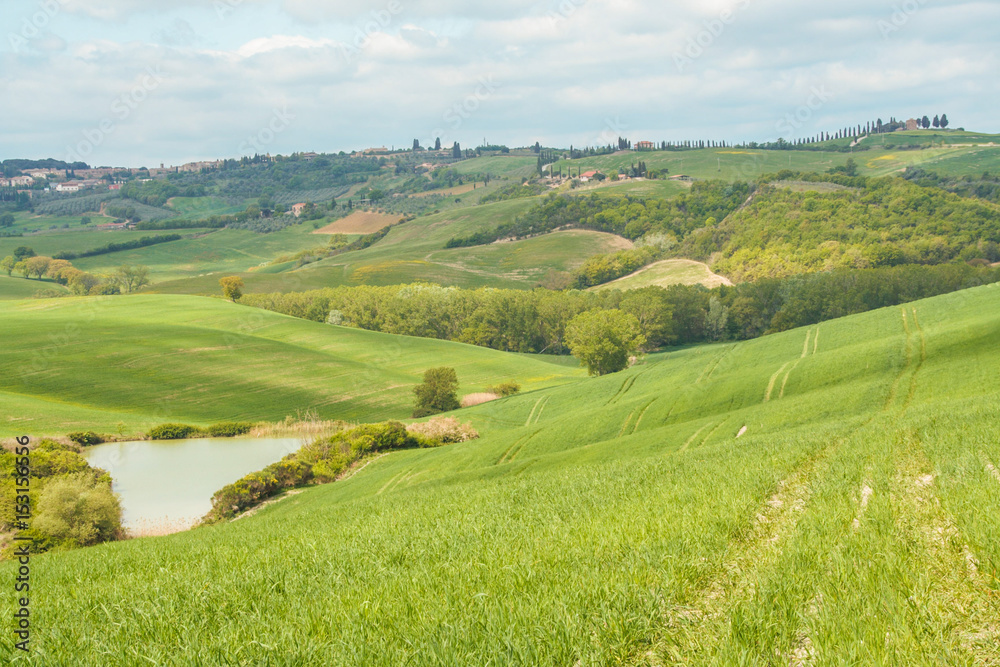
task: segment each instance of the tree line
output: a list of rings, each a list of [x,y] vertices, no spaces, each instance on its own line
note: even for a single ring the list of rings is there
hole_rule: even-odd
[[[902,177],[922,187],[942,189],[962,197],[976,198],[1000,204],[1000,175],[984,172],[980,176],[968,175],[958,176],[942,174],[913,167],[908,167]]]
[[[911,265],[865,269],[844,269],[708,289],[702,286],[649,287],[625,292],[608,290],[598,292],[533,290],[527,291],[485,288],[473,290],[422,284],[383,287],[367,286],[329,288],[307,292],[243,295],[240,303],[306,319],[388,333],[456,341],[510,352],[564,354],[570,351],[566,327],[585,312],[616,310],[635,318],[644,351],[714,340],[746,339],[972,287],[1000,281],[1000,268],[951,263],[937,266]]]
[[[550,195],[526,213],[509,222],[464,236],[451,238],[446,244],[448,248],[484,245],[501,239],[530,237],[565,228],[588,229],[616,234],[634,240],[649,234],[670,234],[678,240],[694,230],[723,219],[739,208],[756,189],[755,184],[745,183],[732,184],[720,181],[695,182],[690,191],[671,199],[647,199],[633,196],[607,197],[591,194],[586,196]]]
[[[94,295],[109,295],[135,291],[149,284],[149,268],[141,265],[132,266],[124,264],[108,274],[95,275],[76,268],[66,259],[40,256],[30,247],[22,246],[15,249],[13,254],[0,260],[0,267],[9,277],[18,271],[26,280],[34,276],[37,281],[46,277],[59,284],[67,287],[77,296]]]

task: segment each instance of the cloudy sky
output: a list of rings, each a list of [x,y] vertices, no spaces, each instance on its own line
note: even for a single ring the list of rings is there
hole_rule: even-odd
[[[947,113],[954,126],[1000,133],[1000,82],[995,30],[1000,23],[1000,1],[845,0],[835,3],[804,3],[798,0],[511,0],[501,3],[436,0],[2,0],[0,23],[8,32],[0,41],[0,85],[3,91],[0,157],[82,159],[94,165],[150,166],[262,152],[334,151],[441,139],[445,142],[568,145],[607,143],[621,134],[636,140],[726,139],[733,141],[804,137],[871,119]]]

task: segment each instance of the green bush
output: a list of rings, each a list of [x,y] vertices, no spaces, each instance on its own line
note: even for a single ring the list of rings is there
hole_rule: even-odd
[[[511,380],[494,386],[487,387],[486,391],[501,397],[506,397],[514,395],[520,392],[521,386],[515,381]]]
[[[213,437],[232,437],[244,435],[250,431],[255,424],[251,422],[222,422],[208,426],[207,433]]]
[[[169,423],[157,426],[153,428],[148,432],[147,437],[152,440],[170,440],[185,439],[199,433],[200,429],[193,426],[182,424]]]
[[[442,443],[411,433],[400,422],[387,422],[376,424],[365,424],[329,437],[318,439],[280,461],[257,472],[252,473],[218,491],[212,498],[213,508],[202,520],[208,524],[230,518],[285,490],[306,484],[314,480],[321,483],[333,482],[352,465],[369,454],[383,451],[436,446]]]
[[[416,396],[416,404],[413,417],[418,418],[458,409],[461,406],[456,394],[459,385],[455,369],[446,367],[427,370],[424,374],[422,384],[413,389]]]
[[[67,437],[74,442],[81,446],[91,446],[100,444],[104,442],[103,438],[97,434],[91,431],[86,432],[77,432],[68,434]]]
[[[118,499],[112,491],[110,485],[93,479],[92,475],[83,473],[54,479],[46,484],[39,495],[36,515],[32,524],[32,530],[44,548],[71,548],[87,546],[115,539],[120,535],[122,510]]]

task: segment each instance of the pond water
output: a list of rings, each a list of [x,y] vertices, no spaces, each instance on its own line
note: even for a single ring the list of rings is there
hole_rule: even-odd
[[[305,442],[298,438],[207,438],[176,441],[149,441],[109,443],[87,448],[83,454],[91,465],[109,471],[114,481],[113,488],[120,496],[123,508],[123,524],[135,535],[165,534],[189,528],[211,509],[211,497],[216,491],[251,472],[257,471],[299,449]]]

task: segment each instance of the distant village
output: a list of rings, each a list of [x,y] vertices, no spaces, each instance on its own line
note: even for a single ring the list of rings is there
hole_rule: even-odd
[[[0,178],[0,187],[14,188],[31,196],[36,191],[72,194],[91,189],[104,188],[113,191],[121,189],[122,185],[131,180],[146,181],[176,173],[198,172],[223,168],[226,160],[212,160],[191,162],[178,166],[165,166],[162,162],[158,168],[101,167],[80,169],[40,168],[22,170],[22,174]],[[927,116],[883,124],[881,120],[834,133],[823,133],[805,143],[824,141],[846,137],[906,130],[910,131],[934,128],[946,129],[949,123],[945,114],[930,120]],[[415,140],[412,152],[421,151],[433,161],[418,166],[431,170],[445,165],[458,154],[468,158],[473,151],[460,151],[457,144],[452,148],[441,149],[440,142],[433,148],[422,148]],[[668,147],[728,147],[727,142],[682,142],[678,144],[658,143],[652,141],[624,142],[621,147],[629,151],[642,152],[662,150]],[[352,152],[348,155],[353,158],[387,157],[403,153],[411,153],[410,149],[381,146]],[[575,178],[584,183],[608,177],[597,171],[578,173]],[[294,153],[293,157],[310,160],[321,156],[317,152]],[[570,180],[560,173],[550,173],[545,176],[551,181]],[[619,174],[613,177],[620,179],[635,178],[637,174]],[[689,180],[683,175],[668,176],[677,180]],[[259,156],[262,161],[272,161],[272,155]],[[39,188],[39,182],[44,182],[45,188]]]

